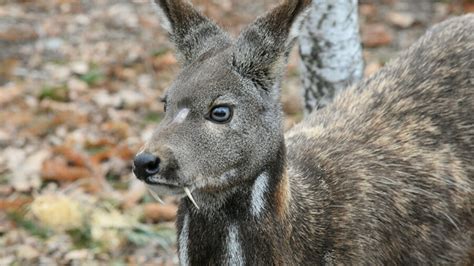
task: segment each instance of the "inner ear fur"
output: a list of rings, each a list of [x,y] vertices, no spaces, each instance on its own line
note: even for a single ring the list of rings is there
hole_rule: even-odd
[[[306,14],[305,10],[310,6],[312,0],[286,0],[266,14],[260,17],[254,22],[244,29],[237,39],[233,54],[232,65],[244,76],[252,80],[258,86],[268,90],[274,87],[282,73],[285,66],[290,49],[293,44],[302,21]]]
[[[169,33],[170,37],[176,48],[178,57],[182,64],[186,65],[192,62],[207,51],[217,48],[228,46],[231,42],[227,34],[223,31],[213,22],[198,11],[186,0],[154,0],[154,5],[159,17],[162,27]]]

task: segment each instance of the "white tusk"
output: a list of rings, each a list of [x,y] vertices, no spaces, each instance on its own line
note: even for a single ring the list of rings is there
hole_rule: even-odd
[[[165,204],[164,202],[152,189],[148,188],[147,188],[150,193],[154,199],[158,201],[159,203],[164,204]]]
[[[198,210],[200,209],[199,207],[195,201],[192,195],[190,190],[188,189],[190,188],[184,187],[184,190],[186,194],[191,201]]]

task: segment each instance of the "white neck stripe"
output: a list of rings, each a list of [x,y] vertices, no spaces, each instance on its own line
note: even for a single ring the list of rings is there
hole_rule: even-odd
[[[257,177],[252,188],[251,199],[251,206],[250,210],[252,215],[259,218],[265,206],[265,199],[264,197],[266,192],[268,188],[268,184],[269,178],[268,174],[264,172]]]
[[[181,266],[185,266],[189,265],[188,250],[189,229],[189,214],[186,214],[183,221],[183,226],[181,230],[178,241],[179,241],[179,258],[180,264]]]
[[[233,225],[230,225],[228,230],[227,249],[228,261],[227,265],[238,266],[244,265],[244,258],[239,239],[239,232],[238,228],[236,224],[231,224]]]

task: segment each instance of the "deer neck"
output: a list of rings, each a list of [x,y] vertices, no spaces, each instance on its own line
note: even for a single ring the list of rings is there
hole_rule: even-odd
[[[281,250],[288,250],[287,240],[289,236],[288,215],[290,192],[284,157],[285,151],[284,146],[276,157],[279,161],[273,162],[263,169],[253,178],[249,181],[240,185],[233,191],[229,192],[219,205],[211,209],[206,209],[205,206],[199,210],[186,198],[181,201],[178,213],[178,236],[179,256],[182,265],[217,264],[229,265],[258,264],[283,264],[284,260]]]

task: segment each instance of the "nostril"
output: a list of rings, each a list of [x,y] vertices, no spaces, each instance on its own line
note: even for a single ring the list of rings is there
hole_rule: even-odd
[[[152,175],[157,174],[159,171],[159,166],[160,160],[157,156],[156,159],[153,161],[151,161],[145,165],[145,171],[148,173],[146,174]]]
[[[159,172],[159,167],[160,159],[157,157],[149,153],[140,153],[134,158],[133,165],[133,171],[137,177],[137,178],[142,179],[144,179]]]

